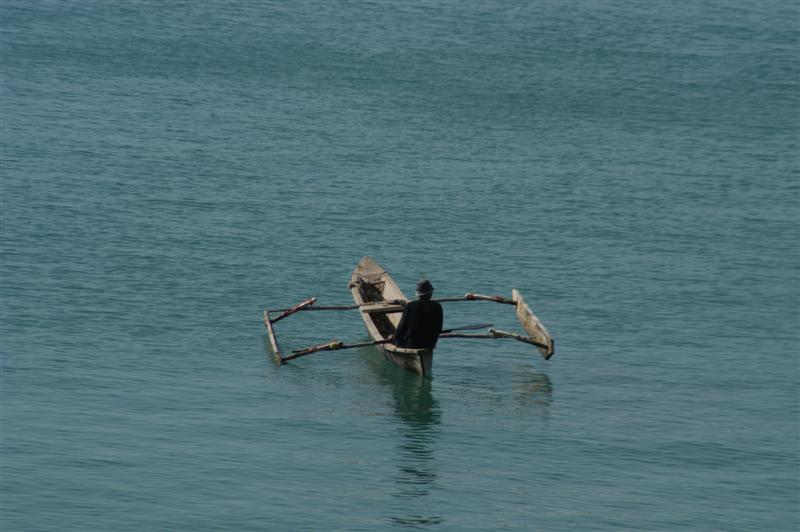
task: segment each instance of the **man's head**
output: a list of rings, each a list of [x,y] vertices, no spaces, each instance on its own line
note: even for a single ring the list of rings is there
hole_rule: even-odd
[[[427,280],[422,280],[417,283],[416,290],[416,294],[419,299],[431,299],[434,289],[433,285]]]

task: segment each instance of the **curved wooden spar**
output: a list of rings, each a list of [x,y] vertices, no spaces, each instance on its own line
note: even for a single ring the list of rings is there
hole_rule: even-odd
[[[499,330],[491,328],[488,333],[480,334],[448,333],[440,335],[440,339],[443,338],[479,339],[500,339],[504,338],[517,340],[521,342],[536,346],[541,349],[547,349],[549,345],[542,344],[529,337],[524,336],[514,333]]]
[[[316,302],[316,297],[312,297],[290,308],[283,311],[277,318],[271,319],[271,323],[273,324],[297,312],[308,308]]]

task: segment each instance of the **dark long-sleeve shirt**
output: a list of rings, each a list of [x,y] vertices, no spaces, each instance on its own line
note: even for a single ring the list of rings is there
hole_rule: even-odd
[[[433,349],[436,345],[439,335],[442,331],[443,313],[441,305],[437,302],[429,300],[416,300],[408,303],[405,307],[395,335],[395,344],[400,347]]]

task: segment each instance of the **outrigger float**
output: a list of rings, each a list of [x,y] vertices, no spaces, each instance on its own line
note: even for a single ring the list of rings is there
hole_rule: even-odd
[[[408,300],[387,271],[369,257],[363,257],[350,277],[349,288],[354,300],[354,305],[326,306],[315,306],[316,298],[312,297],[290,308],[264,310],[264,319],[276,364],[280,365],[291,360],[322,351],[330,351],[375,345],[383,354],[385,358],[400,367],[423,376],[430,376],[433,363],[433,350],[402,348],[391,343],[401,317],[404,306]],[[324,344],[293,351],[291,355],[283,356],[275,332],[275,323],[298,312],[315,310],[320,311],[359,310],[372,341],[348,344],[335,339]],[[468,293],[463,296],[433,299],[438,302],[475,301],[488,301],[515,306],[516,315],[527,335],[497,330],[489,324],[472,325],[443,330],[439,338],[490,339],[513,339],[536,347],[546,361],[554,355],[554,341],[545,327],[533,313],[518,291],[513,289],[511,298]],[[465,333],[460,331],[488,328],[485,333]]]

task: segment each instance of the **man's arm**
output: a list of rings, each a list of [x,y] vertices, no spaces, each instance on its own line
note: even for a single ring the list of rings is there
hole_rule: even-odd
[[[404,309],[393,339],[393,343],[397,346],[397,342],[404,338],[407,332],[408,324],[408,305]]]
[[[437,336],[442,333],[441,332],[443,327],[443,311],[441,305],[438,303],[436,303],[438,308],[437,317],[437,322],[436,326]]]

